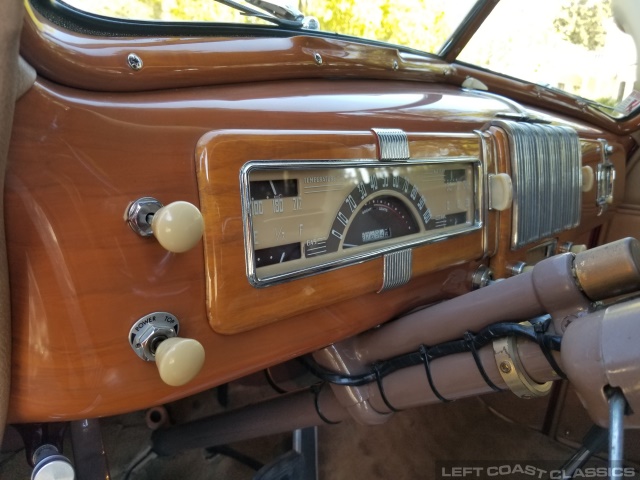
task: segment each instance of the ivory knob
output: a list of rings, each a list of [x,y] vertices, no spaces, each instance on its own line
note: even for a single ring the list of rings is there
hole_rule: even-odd
[[[185,338],[173,337],[165,340],[160,343],[157,348],[155,354],[156,365],[160,374],[161,379],[167,384],[171,386],[180,386],[185,384],[192,380],[200,371],[204,363],[205,353],[203,346],[197,340]]]
[[[488,176],[489,184],[489,207],[494,210],[503,211],[511,207],[513,199],[513,188],[510,176],[504,173],[497,174],[492,174]]]
[[[582,192],[587,192],[591,191],[594,185],[595,179],[595,175],[592,167],[587,165],[588,166],[583,166],[581,170],[582,174]]]
[[[587,250],[587,246],[583,244],[574,244],[570,247],[569,251],[572,253],[576,254],[584,252]]]
[[[158,242],[167,250],[171,252],[178,253],[186,252],[195,246],[200,240],[203,234],[204,228],[204,223],[202,215],[198,208],[189,202],[181,201],[176,201],[161,208],[154,214],[151,223],[151,229]]]

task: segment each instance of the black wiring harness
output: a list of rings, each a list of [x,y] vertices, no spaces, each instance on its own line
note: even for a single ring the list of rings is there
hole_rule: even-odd
[[[472,353],[477,367],[486,383],[495,391],[502,391],[490,379],[486,373],[478,355],[478,350],[499,338],[514,336],[524,338],[537,343],[552,368],[560,378],[566,378],[553,356],[551,351],[560,351],[562,336],[546,334],[552,318],[547,315],[530,320],[530,325],[510,322],[497,323],[489,326],[476,333],[466,332],[462,339],[442,343],[431,346],[421,345],[418,350],[372,364],[369,372],[357,375],[348,375],[336,373],[321,366],[308,356],[298,358],[308,370],[323,381],[337,385],[357,387],[376,382],[380,390],[383,400],[392,411],[398,411],[387,401],[382,384],[382,379],[386,376],[402,369],[422,364],[424,365],[430,387],[436,397],[443,402],[451,401],[439,393],[433,382],[430,366],[431,361],[450,355],[460,353]]]

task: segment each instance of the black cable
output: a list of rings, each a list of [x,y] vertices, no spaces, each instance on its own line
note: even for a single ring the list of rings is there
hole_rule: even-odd
[[[545,334],[543,340],[543,342],[547,345],[549,349],[557,351],[561,351],[562,336],[558,335],[553,335]]]
[[[432,391],[437,398],[444,403],[448,403],[453,400],[448,399],[441,395],[435,386],[432,376],[431,372],[430,361],[428,351],[428,347],[421,345],[419,352],[424,364],[427,378],[430,387]]]
[[[496,385],[495,385],[488,376],[485,370],[476,348],[474,339],[474,335],[470,331],[464,333],[464,339],[468,344],[473,357],[477,367],[480,373],[484,380],[490,388],[497,392],[501,392],[503,390]]]
[[[444,403],[452,401],[442,395],[435,386],[431,372],[431,361],[435,359],[458,353],[471,353],[481,376],[491,389],[498,392],[502,390],[488,377],[478,353],[479,349],[489,344],[498,338],[510,336],[520,337],[538,343],[548,362],[560,377],[566,378],[552,354],[551,350],[560,351],[562,336],[545,334],[552,319],[548,316],[538,317],[530,321],[531,325],[526,325],[510,322],[504,322],[491,325],[483,329],[476,334],[467,331],[462,339],[445,342],[429,347],[421,345],[417,351],[398,356],[382,361],[376,362],[370,371],[359,375],[344,375],[326,369],[308,357],[302,357],[298,359],[311,373],[326,382],[341,386],[362,386],[375,382],[379,388],[382,399],[386,406],[392,411],[400,411],[389,402],[385,393],[382,380],[385,376],[405,368],[423,364],[429,385],[434,395]],[[328,423],[334,423],[325,418],[319,410],[316,391],[316,409],[321,419]]]
[[[352,376],[339,374],[329,370],[325,369],[311,359],[305,356],[296,359],[301,363],[315,376],[326,382],[342,386],[362,386],[375,381],[375,373],[373,372],[361,375],[356,375]]]
[[[340,421],[332,421],[327,418],[321,411],[319,405],[319,395],[321,391],[324,384],[318,385],[314,385],[310,387],[310,391],[314,394],[314,405],[317,413],[321,420],[327,424],[331,425],[335,425],[341,423]]]
[[[536,342],[537,340],[535,332],[532,327],[522,325],[518,323],[504,322],[491,325],[483,329],[475,335],[473,333],[472,344],[465,338],[457,340],[446,342],[429,347],[428,352],[430,360],[457,353],[463,353],[470,352],[472,346],[479,349],[489,344],[495,339],[511,335],[518,336]]]
[[[504,322],[489,326],[474,335],[472,341],[464,339],[446,342],[429,347],[427,353],[429,361],[453,354],[471,352],[472,345],[476,350],[487,345],[497,338],[514,335],[538,342],[537,335],[532,326],[524,326],[517,323]],[[361,386],[377,381],[376,374],[373,370],[363,374],[355,375],[347,375],[336,373],[321,366],[308,357],[299,357],[298,359],[309,371],[322,380],[334,384],[342,386]],[[378,375],[384,377],[401,369],[425,363],[419,350],[383,361],[377,363]],[[550,350],[559,350],[561,337],[545,335],[544,340]]]
[[[272,378],[271,372],[269,368],[268,368],[264,370],[264,372],[265,376],[268,383],[273,389],[276,393],[281,394],[289,393],[288,392],[277,385],[276,381]]]
[[[547,332],[552,320],[550,315],[545,315],[530,320],[536,334],[536,341],[540,343],[539,337],[541,338],[545,349],[560,351],[561,347],[562,336],[547,334]],[[540,333],[546,334],[540,337]]]
[[[381,397],[386,406],[393,412],[399,412],[400,410],[394,407],[389,401],[384,390],[382,382],[382,377],[379,370],[377,363],[373,367],[376,377],[376,382],[381,395]]]
[[[557,362],[551,351],[552,347],[551,342],[551,336],[545,334],[543,330],[541,330],[545,327],[539,324],[533,326],[536,331],[536,339],[539,346],[547,361],[550,365],[556,374],[561,378],[566,380],[567,376],[560,367]]]

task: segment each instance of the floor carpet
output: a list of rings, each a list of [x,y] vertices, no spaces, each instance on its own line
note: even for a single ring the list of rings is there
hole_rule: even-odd
[[[495,415],[479,397],[450,403],[428,406],[397,413],[386,424],[379,426],[362,426],[351,420],[335,426],[319,427],[319,476],[321,480],[402,480],[460,478],[518,478],[511,469],[516,465],[538,468],[537,474],[520,478],[542,478],[540,471],[558,468],[569,458],[573,450],[525,426]],[[225,455],[211,455],[202,450],[194,450],[174,457],[153,459],[131,474],[130,480],[171,480],[188,479],[251,480],[255,474],[254,470]],[[102,419],[103,437],[113,480],[122,480],[132,459],[145,445],[151,433],[144,420],[144,411]],[[232,445],[236,450],[266,465],[290,448],[291,435],[278,435]],[[178,423],[187,419],[207,414],[216,403],[215,394],[211,391],[168,407],[173,421]],[[6,447],[0,458],[0,479],[28,479],[31,471],[26,465],[23,451]],[[233,394],[238,398],[244,394],[240,391]],[[515,399],[526,409],[526,402]],[[496,474],[487,476],[478,475],[492,472]]]

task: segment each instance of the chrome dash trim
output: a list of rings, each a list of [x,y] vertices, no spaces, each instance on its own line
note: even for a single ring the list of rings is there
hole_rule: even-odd
[[[499,222],[494,222],[490,225],[488,221],[489,209],[489,194],[485,195],[484,192],[488,192],[488,175],[497,173],[497,168],[495,147],[491,145],[485,135],[482,131],[477,130],[473,132],[479,137],[481,147],[480,156],[481,161],[478,166],[479,171],[476,174],[475,184],[477,189],[476,196],[483,199],[483,203],[477,206],[478,209],[477,216],[485,227],[483,231],[483,251],[485,256],[489,257],[495,255],[498,247],[499,227]],[[490,250],[490,243],[493,243],[493,249]],[[490,235],[494,237],[490,242]]]
[[[596,182],[597,188],[596,203],[599,209],[598,217],[607,211],[608,207],[613,201],[613,197],[616,172],[615,165],[609,160],[614,150],[605,139],[599,139],[603,153],[601,162],[597,164]]]
[[[381,288],[378,293],[392,289],[397,288],[406,284],[410,281],[412,274],[412,249],[407,249],[383,255],[384,256],[383,283]]]
[[[383,161],[406,160],[410,158],[409,146],[407,134],[402,129],[386,129],[374,128],[372,130],[378,139],[379,151],[379,160]]]
[[[466,157],[442,157],[391,162],[382,162],[368,159],[350,160],[324,160],[320,161],[310,160],[268,161],[263,160],[249,161],[241,167],[239,174],[247,278],[252,287],[261,288],[279,284],[294,279],[302,278],[359,263],[394,252],[443,241],[449,238],[467,234],[480,230],[484,227],[483,205],[485,204],[484,191],[482,187],[483,171],[481,158],[474,156]],[[353,168],[366,167],[381,168],[399,165],[443,164],[464,162],[473,164],[475,216],[469,225],[462,225],[458,228],[441,234],[436,233],[400,241],[396,245],[376,248],[366,252],[348,255],[342,258],[303,268],[296,271],[263,278],[258,278],[254,248],[253,226],[250,201],[250,173],[254,170],[275,170],[343,168]]]
[[[561,232],[579,226],[582,203],[582,189],[581,152],[580,141],[576,131],[570,127],[497,120],[493,124],[505,130],[509,139],[514,195],[512,213],[512,234],[511,249],[517,249],[531,243],[557,234]]]

